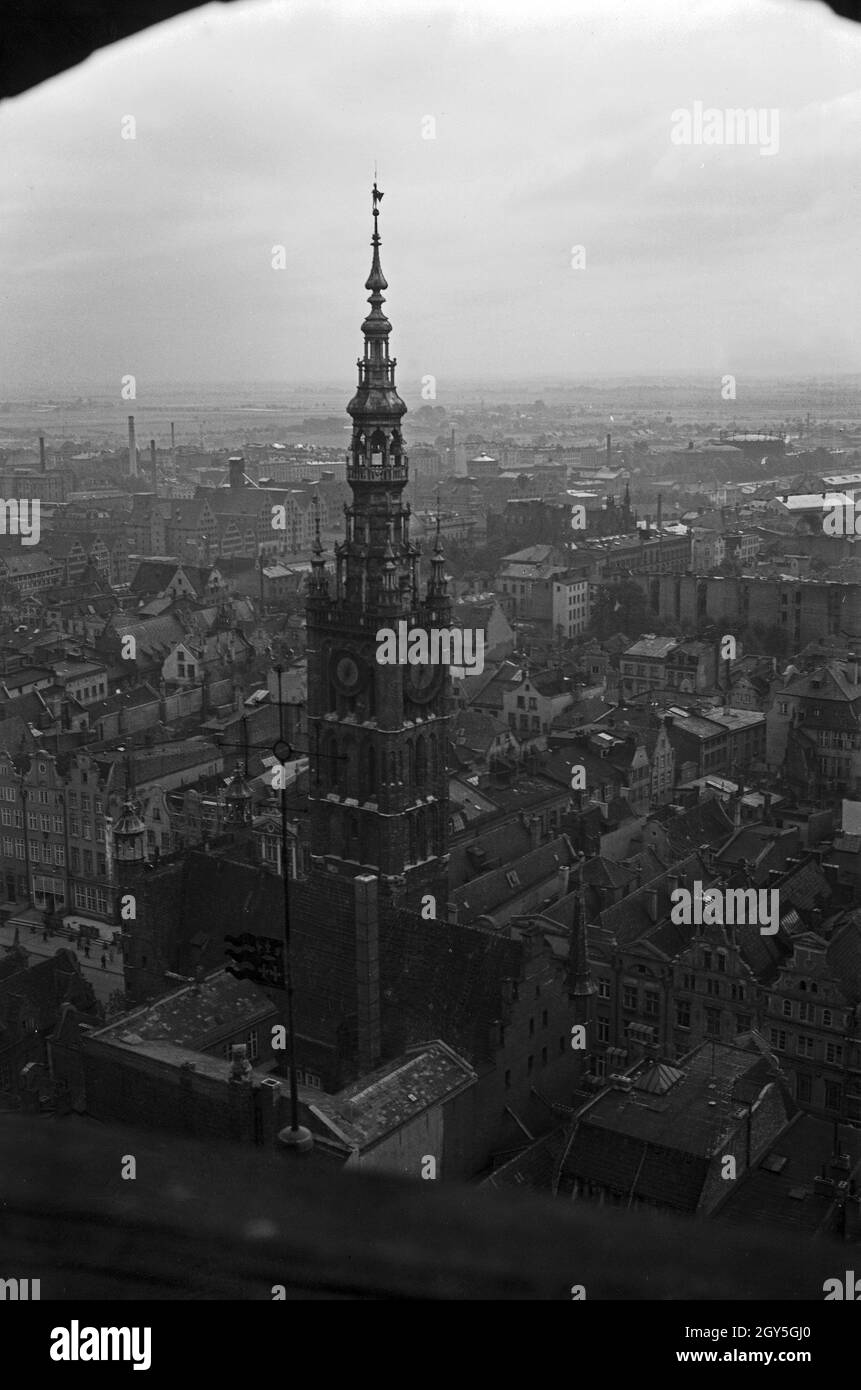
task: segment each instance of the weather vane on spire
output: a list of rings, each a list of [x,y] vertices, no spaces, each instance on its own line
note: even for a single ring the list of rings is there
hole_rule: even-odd
[[[384,196],[383,192],[378,190],[376,180],[376,165],[375,167],[375,178],[372,191],[373,207],[373,216],[375,220],[375,230],[377,225],[376,220],[379,214],[378,204]]]

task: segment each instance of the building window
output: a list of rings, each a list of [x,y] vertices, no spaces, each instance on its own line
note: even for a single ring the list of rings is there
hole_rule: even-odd
[[[812,1059],[814,1055],[814,1040],[811,1036],[799,1035],[796,1041],[796,1050],[798,1056]]]
[[[644,994],[644,1012],[646,1017],[653,1018],[657,1018],[659,1014],[659,996],[656,991],[646,990]]]
[[[797,1099],[800,1104],[810,1104],[812,1100],[812,1078],[806,1074],[798,1074],[796,1082],[796,1095]]]
[[[814,1004],[805,1001],[799,1002],[799,1013],[798,1017],[801,1022],[813,1023],[815,1021]]]
[[[843,1049],[841,1045],[827,1041],[825,1049],[825,1059],[828,1063],[840,1065],[843,1059]]]
[[[541,1056],[542,1066],[546,1066],[548,1061],[548,1052],[546,1046],[542,1048]]]
[[[828,1009],[823,1009],[822,1021],[823,1027],[833,1027],[833,1016],[832,1011]]]
[[[548,1011],[544,1010],[542,1013],[542,1027],[546,1028],[548,1025]]]
[[[837,1083],[825,1081],[825,1096],[824,1105],[827,1110],[840,1111],[842,1107],[842,1087]]]
[[[721,1011],[717,1009],[706,1008],[705,1012],[706,1030],[706,1036],[713,1038],[720,1038],[721,1034]]]
[[[783,1017],[792,1017],[792,1001],[785,999],[782,1006]]]
[[[259,1056],[259,1049],[258,1030],[254,1029],[249,1034],[247,1040],[249,1058],[252,1062],[257,1060]]]
[[[599,998],[604,999],[610,999],[610,986],[609,981],[605,978],[599,978],[597,981],[597,993]]]
[[[527,1071],[530,1076],[533,1071],[534,1063],[534,1059],[533,1055],[529,1055],[527,1061]]]
[[[636,988],[632,986],[627,985],[623,987],[623,1008],[630,1010],[636,1010],[638,1006],[638,992]]]
[[[504,1081],[505,1089],[507,1090],[511,1088],[511,1073],[510,1069],[505,1071],[504,1076]]]
[[[530,1037],[534,1036],[535,1028],[534,1017],[530,1017],[529,1022],[529,1035]]]
[[[609,1043],[610,1037],[610,1026],[608,1018],[597,1018],[597,1038],[599,1043]]]

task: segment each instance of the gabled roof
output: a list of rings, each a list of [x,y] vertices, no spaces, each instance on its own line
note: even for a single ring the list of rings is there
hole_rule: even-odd
[[[777,1074],[757,1053],[727,1044],[705,1043],[678,1064],[667,1064],[665,1071],[646,1062],[641,1073],[668,1085],[646,1102],[634,1083],[629,1091],[610,1086],[578,1115],[561,1167],[560,1190],[577,1178],[592,1180],[625,1196],[692,1212],[699,1206],[715,1145],[739,1121],[733,1114],[732,1099],[741,1088],[746,1098],[755,1099],[770,1082],[777,1082]],[[715,1096],[729,1096],[729,1104],[713,1106]]]
[[[669,855],[675,856],[695,850],[707,843],[714,848],[724,844],[733,831],[733,823],[718,799],[713,798],[698,803],[681,813],[667,811],[666,815],[653,817],[662,820],[666,835]]]
[[[833,1121],[800,1112],[773,1142],[768,1152],[733,1184],[726,1200],[715,1215],[718,1220],[743,1223],[747,1227],[758,1224],[781,1226],[806,1235],[840,1237],[838,1204],[833,1193],[819,1193],[814,1186],[814,1181],[834,1155],[834,1126]],[[852,1174],[856,1173],[861,1154],[861,1133],[847,1125],[840,1128],[840,1150],[850,1154]],[[840,1180],[850,1177],[850,1172],[837,1174]]]
[[[828,701],[832,700],[856,702],[861,699],[861,685],[855,685],[852,681],[851,667],[835,661],[819,667],[815,671],[797,676],[780,687],[782,691],[796,698],[805,698],[815,701]],[[813,685],[815,680],[821,683],[817,686]]]
[[[501,863],[507,864],[526,853],[531,847],[531,837],[529,829],[518,819],[482,830],[471,839],[458,840],[450,845],[449,862],[449,887],[450,891],[474,879],[482,872]]]
[[[826,957],[827,964],[832,974],[839,982],[847,999],[854,1004],[861,1002],[861,925],[856,911],[834,934],[827,948]]]
[[[577,863],[577,857],[567,838],[563,835],[526,852],[517,859],[468,882],[453,890],[450,895],[459,908],[458,915],[461,921],[470,922],[503,906],[530,888],[552,879],[560,867]],[[511,881],[512,874],[517,880]]]

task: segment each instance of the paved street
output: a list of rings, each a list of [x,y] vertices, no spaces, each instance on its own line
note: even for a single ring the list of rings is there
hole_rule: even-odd
[[[122,964],[121,954],[115,947],[113,962],[108,962],[106,970],[101,967],[101,947],[96,944],[91,945],[89,958],[65,936],[49,935],[48,941],[44,943],[41,931],[32,934],[25,926],[19,930],[19,945],[29,953],[31,964],[53,955],[62,947],[74,950],[86,979],[92,984],[97,999],[105,1004],[112,993],[123,987]],[[7,954],[3,948],[13,944],[15,930],[9,926],[0,926],[0,959]]]

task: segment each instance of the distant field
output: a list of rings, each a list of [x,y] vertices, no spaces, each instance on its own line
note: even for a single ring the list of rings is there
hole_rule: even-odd
[[[622,431],[635,420],[664,420],[669,414],[679,426],[758,428],[788,425],[810,413],[813,420],[855,428],[861,420],[861,377],[816,381],[738,380],[736,401],[722,401],[715,376],[686,379],[593,379],[570,382],[462,383],[439,393],[436,404],[464,416],[469,429],[490,428],[511,434],[517,429],[517,412],[528,412],[532,420],[527,432],[539,432],[532,410],[536,400],[545,402],[540,424],[550,430],[571,428],[578,436],[598,438],[607,427]],[[274,441],[292,435],[305,419],[320,416],[343,417],[343,426],[315,436],[321,444],[340,445],[350,424],[345,409],[354,387],[346,372],[343,382],[289,387],[278,383],[205,385],[138,385],[138,399],[128,402],[104,390],[90,394],[10,393],[0,403],[0,445],[27,445],[43,432],[50,446],[67,439],[89,440],[95,447],[116,448],[126,444],[128,414],[135,414],[138,443],[143,448],[152,437],[161,448],[170,443],[170,422],[174,422],[177,444],[217,444],[239,439]],[[412,382],[398,388],[411,411],[424,404]]]

